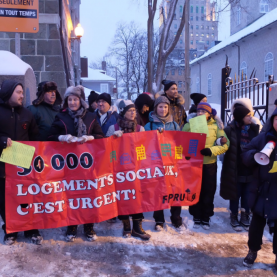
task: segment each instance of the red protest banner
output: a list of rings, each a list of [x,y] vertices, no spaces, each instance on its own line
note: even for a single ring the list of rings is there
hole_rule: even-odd
[[[26,144],[34,146],[36,149],[30,170],[6,164],[6,217],[7,233],[34,229],[44,229],[79,224],[100,222],[117,216],[164,209],[174,206],[185,206],[192,205],[198,202],[201,186],[203,157],[199,151],[205,147],[206,136],[202,134],[168,131],[161,134],[155,131],[127,134],[120,138],[109,138],[97,140],[83,144],[70,144],[58,142],[23,142]]]

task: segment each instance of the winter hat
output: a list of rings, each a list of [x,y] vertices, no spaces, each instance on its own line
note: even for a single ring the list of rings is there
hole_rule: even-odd
[[[190,97],[193,101],[196,106],[200,103],[202,99],[206,97],[206,95],[199,93],[192,93],[190,96]]]
[[[211,105],[205,102],[202,102],[198,104],[197,107],[197,111],[200,110],[204,110],[210,114],[212,114],[212,107],[210,106]]]
[[[135,101],[135,105],[138,110],[141,111],[144,105],[149,106],[147,107],[152,107],[152,106],[154,102],[148,94],[144,93],[142,94],[140,94]]]
[[[85,97],[84,87],[82,85],[79,85],[75,87],[79,89],[80,89],[81,97],[84,101],[86,100]]]
[[[121,116],[123,117],[127,111],[131,108],[135,108],[135,107],[134,103],[130,100],[122,100],[118,105],[118,109],[120,113]]]
[[[247,108],[243,106],[240,106],[236,108],[235,109],[233,113],[234,119],[238,122],[242,122],[244,117],[250,113],[250,110]]]
[[[93,102],[97,101],[98,96],[99,96],[95,91],[91,91],[89,96],[88,97],[89,106],[91,106]]]
[[[106,101],[111,107],[111,98],[110,94],[106,93],[103,93],[99,95],[97,99],[97,101],[102,100]]]
[[[170,102],[168,98],[164,96],[162,96],[158,97],[155,101],[154,105],[155,109],[160,103],[165,103],[169,105],[170,105]]]
[[[81,103],[81,106],[85,108],[86,110],[89,106],[88,105],[82,97],[82,95],[80,87],[77,87],[71,86],[67,88],[64,96],[64,103],[63,108],[67,108],[68,106],[68,105],[67,101],[69,96],[75,96],[79,98]]]
[[[57,85],[55,82],[44,81],[38,84],[38,90],[36,94],[37,95],[37,99],[34,100],[33,103],[34,106],[37,106],[43,102],[45,93],[49,92],[50,91],[56,91],[56,100],[54,104],[54,106],[59,105],[61,105],[62,101],[62,98],[58,90]]]
[[[169,90],[172,85],[176,85],[178,84],[174,81],[168,80],[164,80],[161,82],[164,86],[164,91],[165,91]]]
[[[274,103],[274,105],[277,105],[277,98]]]
[[[20,83],[13,80],[4,80],[1,86],[0,95],[0,99],[1,99],[5,102],[7,102],[9,100],[13,93],[16,87],[19,85],[23,88],[23,85]]]

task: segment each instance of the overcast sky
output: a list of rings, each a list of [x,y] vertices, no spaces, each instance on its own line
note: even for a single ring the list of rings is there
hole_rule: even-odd
[[[81,0],[81,9],[80,13],[81,23],[84,29],[84,34],[81,45],[81,56],[87,56],[90,64],[91,61],[97,61],[103,58],[109,47],[113,39],[118,22],[129,22],[134,21],[146,30],[147,26],[148,11],[147,8],[147,0]],[[219,41],[229,36],[230,25],[229,12],[221,13],[219,28]],[[155,21],[156,27],[159,27],[158,15],[157,11],[157,17]],[[228,0],[221,0],[226,1]]]

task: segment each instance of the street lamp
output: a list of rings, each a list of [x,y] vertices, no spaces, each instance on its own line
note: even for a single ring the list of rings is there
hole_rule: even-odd
[[[72,37],[68,39],[71,41],[76,40],[80,40],[84,33],[84,30],[80,23],[78,23],[77,26],[74,31],[75,35],[75,37]]]

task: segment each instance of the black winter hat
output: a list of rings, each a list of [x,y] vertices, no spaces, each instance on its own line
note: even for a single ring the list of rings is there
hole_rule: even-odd
[[[135,101],[135,105],[138,110],[141,111],[144,105],[148,106],[150,109],[153,105],[154,103],[154,99],[153,101],[150,96],[146,94],[140,94]]]
[[[168,80],[163,80],[162,83],[164,86],[164,90],[165,92],[170,89],[170,88],[172,85],[176,85],[178,84],[174,81]]]
[[[106,101],[111,107],[111,98],[110,94],[106,93],[103,93],[99,95],[97,99],[97,101],[102,100]]]
[[[89,96],[88,97],[89,106],[91,106],[93,102],[97,101],[99,95],[94,91],[91,91]]]
[[[277,105],[277,98],[274,103],[274,105]]]
[[[251,112],[250,111],[250,110],[243,106],[239,106],[236,108],[235,109],[233,113],[234,119],[238,122],[242,122],[244,117]]]
[[[196,106],[200,103],[202,99],[206,97],[206,95],[199,93],[192,93],[190,96],[190,97],[193,101]]]
[[[0,94],[0,98],[5,102],[7,102],[11,97],[16,87],[19,85],[23,88],[23,85],[20,83],[13,80],[4,80],[1,86]]]

